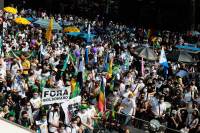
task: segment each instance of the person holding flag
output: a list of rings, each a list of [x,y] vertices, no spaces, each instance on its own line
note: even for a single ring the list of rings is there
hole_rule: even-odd
[[[50,43],[50,42],[52,39],[52,34],[53,26],[53,22],[54,20],[52,16],[51,18],[46,32],[45,37],[48,43]]]
[[[89,23],[88,28],[88,30],[87,43],[91,42],[91,25]]]
[[[167,78],[169,65],[168,64],[167,60],[163,46],[161,52],[160,56],[159,63],[163,68],[163,74],[164,78]]]

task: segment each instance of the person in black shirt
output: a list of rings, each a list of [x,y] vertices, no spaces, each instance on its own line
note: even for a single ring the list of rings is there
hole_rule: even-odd
[[[23,111],[22,113],[22,117],[23,118],[19,119],[18,123],[23,126],[27,128],[31,127],[31,122],[29,118],[28,117],[28,113],[25,111]]]

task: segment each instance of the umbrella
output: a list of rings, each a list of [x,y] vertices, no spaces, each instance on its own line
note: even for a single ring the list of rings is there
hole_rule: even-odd
[[[139,56],[139,57],[143,57],[144,59],[151,60],[157,60],[157,56],[154,52],[153,50],[148,47],[140,47],[136,49],[135,54]]]
[[[192,32],[192,36],[199,36],[200,34],[198,31],[192,31],[191,34]]]
[[[48,28],[50,20],[46,19],[40,19],[36,21],[35,20],[34,24],[38,24],[39,25],[43,28]],[[62,28],[54,19],[53,26],[53,30],[61,30]]]
[[[4,11],[12,14],[17,14],[17,12],[18,12],[16,8],[10,7],[6,7],[5,6]]]
[[[14,20],[17,24],[28,25],[32,23],[25,18],[18,17],[20,18],[17,18]]]
[[[31,17],[26,18],[27,20],[33,22],[35,19]]]
[[[176,48],[181,49],[188,50],[188,52],[194,53],[192,52],[196,53],[200,52],[200,48],[194,47],[190,45],[186,46],[188,45],[185,46],[181,45],[176,45]]]
[[[187,63],[191,63],[194,62],[194,61],[191,55],[185,51],[174,51],[170,53],[168,53],[167,57],[169,60],[181,62]]]
[[[77,32],[71,32],[66,34],[74,37],[79,37],[85,39],[87,39],[89,36],[89,34],[85,33]],[[92,39],[96,36],[94,34],[90,34],[90,37]]]
[[[188,76],[188,72],[185,70],[181,70],[177,72],[176,75],[177,76],[182,78],[186,76]]]
[[[68,27],[64,28],[64,32],[80,32],[80,29],[76,27],[75,27],[71,26],[73,27]]]

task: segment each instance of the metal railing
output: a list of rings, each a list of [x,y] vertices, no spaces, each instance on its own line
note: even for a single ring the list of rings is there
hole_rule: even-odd
[[[108,118],[106,121],[105,119],[100,121],[99,120],[98,127],[94,128],[99,132],[106,132],[110,131],[110,132],[114,131],[118,131],[123,132],[127,129],[129,129],[130,133],[135,132],[137,129],[137,132],[145,133],[147,132],[152,133],[150,132],[159,133],[172,133],[170,132],[176,133],[180,133],[180,131],[178,130],[167,127],[167,124],[165,123],[161,123],[157,120],[156,119],[152,119],[152,121],[149,121],[142,119],[130,116],[130,119],[128,123],[126,124],[124,124],[128,116],[124,114],[120,113],[118,113],[114,114],[117,115],[116,118],[112,119],[113,118]],[[157,122],[158,123],[153,123],[153,122]]]

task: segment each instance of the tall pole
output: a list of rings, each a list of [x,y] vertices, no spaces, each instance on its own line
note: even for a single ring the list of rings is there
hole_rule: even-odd
[[[196,9],[196,0],[191,0],[191,29],[192,31],[195,30],[195,23]]]
[[[109,13],[111,0],[106,0],[106,13],[108,16]]]

